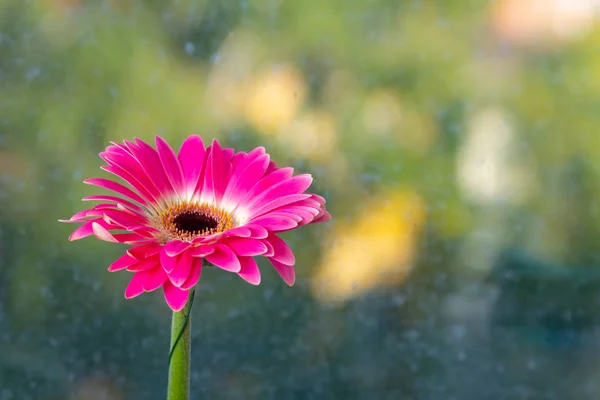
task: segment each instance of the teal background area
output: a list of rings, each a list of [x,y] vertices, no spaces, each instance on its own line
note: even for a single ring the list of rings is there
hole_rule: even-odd
[[[122,296],[130,275],[105,270],[126,248],[90,238],[68,243],[73,226],[57,223],[89,205],[80,199],[99,191],[81,182],[88,177],[105,177],[98,154],[111,142],[161,135],[176,148],[191,133],[246,152],[262,144],[280,166],[292,166],[315,177],[311,190],[324,196],[334,220],[282,235],[296,252],[297,283],[289,289],[265,260],[260,260],[263,282],[256,288],[229,273],[215,269],[205,270],[197,290],[192,319],[192,398],[259,399],[582,399],[600,397],[599,305],[600,149],[600,33],[596,2],[579,0],[569,2],[525,0],[467,1],[342,0],[170,1],[0,0],[0,400],[53,399],[164,399],[166,388],[170,312],[159,290],[128,301]]]

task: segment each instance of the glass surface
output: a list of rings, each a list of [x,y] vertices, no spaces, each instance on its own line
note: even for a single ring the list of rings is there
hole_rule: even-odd
[[[128,301],[122,296],[130,274],[105,270],[125,247],[91,239],[67,242],[72,226],[56,222],[88,206],[79,199],[98,192],[81,181],[90,177],[105,177],[98,154],[112,141],[161,135],[176,148],[187,135],[196,133],[244,151],[263,144],[279,165],[314,174],[313,191],[326,197],[334,220],[283,235],[296,253],[297,283],[289,289],[265,260],[260,261],[263,283],[253,287],[230,273],[213,269],[203,272],[193,309],[192,398],[271,399],[596,399],[600,397],[599,309],[600,305],[600,31],[597,0],[398,1],[394,0],[344,0],[166,1],[0,0],[0,400],[52,399],[164,399],[166,387],[170,312],[159,290]]]

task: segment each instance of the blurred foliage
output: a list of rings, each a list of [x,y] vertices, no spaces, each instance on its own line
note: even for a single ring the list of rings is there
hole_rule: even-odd
[[[463,398],[518,399],[597,398],[597,352],[592,343],[596,325],[599,209],[600,187],[600,54],[596,9],[576,13],[593,2],[578,0],[573,10],[554,0],[541,8],[536,0],[455,1],[328,0],[282,1],[0,0],[0,399],[163,398],[169,315],[159,292],[126,302],[122,297],[128,274],[107,274],[106,268],[124,249],[92,240],[67,244],[70,227],[54,222],[86,207],[79,200],[94,191],[80,181],[100,174],[98,153],[111,141],[162,136],[175,146],[193,132],[245,151],[264,144],[279,165],[291,165],[316,176],[314,190],[326,197],[335,220],[286,235],[297,254],[298,284],[287,289],[262,262],[263,284],[257,288],[216,270],[203,274],[194,311],[193,390],[199,398]],[[561,385],[554,383],[569,372],[572,376]]]

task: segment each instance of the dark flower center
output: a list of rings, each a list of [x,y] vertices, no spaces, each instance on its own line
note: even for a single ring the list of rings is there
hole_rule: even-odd
[[[177,240],[190,241],[199,236],[205,236],[223,232],[234,227],[234,221],[232,216],[227,212],[213,205],[182,201],[166,208],[157,215],[157,222],[156,227],[160,233],[158,234],[161,242],[165,243],[171,240]]]
[[[196,211],[191,210],[182,213],[173,218],[172,222],[175,226],[177,230],[188,233],[195,233],[214,230],[219,226],[219,221],[211,215]]]

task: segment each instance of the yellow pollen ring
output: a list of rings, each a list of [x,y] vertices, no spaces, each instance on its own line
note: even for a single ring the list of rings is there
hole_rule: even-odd
[[[182,201],[170,206],[160,213],[158,217],[160,227],[159,229],[165,239],[178,239],[184,241],[190,241],[199,236],[205,236],[225,231],[234,227],[233,217],[227,212],[212,205],[195,203],[186,201]]]

